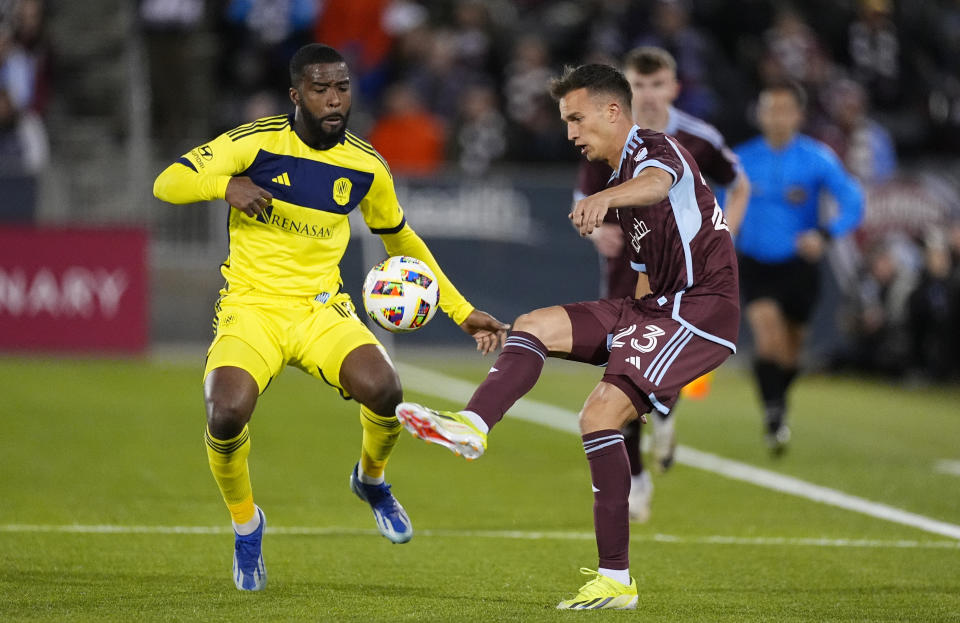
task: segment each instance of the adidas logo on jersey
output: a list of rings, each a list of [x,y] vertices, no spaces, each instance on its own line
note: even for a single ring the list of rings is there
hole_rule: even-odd
[[[628,364],[629,363],[635,367],[639,370],[643,364],[640,358],[636,356],[633,356],[625,359]]]
[[[271,179],[271,181],[278,184],[286,186],[291,186],[291,184],[287,172],[285,172]]]

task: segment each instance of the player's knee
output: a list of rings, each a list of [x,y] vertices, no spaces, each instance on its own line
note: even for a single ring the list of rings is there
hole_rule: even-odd
[[[604,430],[610,428],[618,428],[614,425],[607,422],[608,418],[604,417],[604,414],[594,406],[593,408],[584,407],[579,414],[579,425],[581,434],[585,434],[599,430]]]
[[[249,421],[253,410],[253,403],[241,396],[226,394],[215,394],[206,396],[207,410],[207,425],[212,435],[218,439],[229,439],[238,435]]]
[[[534,335],[539,339],[543,340],[549,327],[544,314],[533,311],[521,315],[516,318],[512,326],[514,331],[522,331]]]
[[[585,434],[601,430],[615,429],[619,430],[636,415],[636,411],[633,407],[619,391],[610,389],[602,383],[587,399],[579,414],[579,423],[581,434]]]
[[[378,415],[387,416],[393,415],[396,407],[403,399],[402,387],[399,378],[391,368],[390,372],[385,372],[378,374],[369,374],[352,385],[352,394],[355,399]]]

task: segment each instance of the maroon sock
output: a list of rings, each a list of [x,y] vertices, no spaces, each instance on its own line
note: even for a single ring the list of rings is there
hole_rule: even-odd
[[[638,476],[642,473],[644,468],[641,450],[642,440],[642,428],[639,418],[627,424],[623,427],[622,432],[624,436],[624,442],[629,462],[630,472],[631,476]]]
[[[520,331],[514,331],[508,336],[503,349],[484,381],[477,389],[464,410],[477,413],[490,428],[500,421],[509,408],[532,388],[540,376],[548,351],[542,342],[534,335]]]
[[[582,438],[591,473],[594,493],[594,519],[600,567],[615,570],[628,569],[629,532],[628,499],[630,487],[630,470],[623,436],[620,431],[610,429],[584,434]]]

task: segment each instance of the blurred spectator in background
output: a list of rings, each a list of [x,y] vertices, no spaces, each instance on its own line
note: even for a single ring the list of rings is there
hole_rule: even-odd
[[[321,0],[318,4],[320,8],[314,27],[314,40],[331,46],[341,51],[351,69],[354,86],[363,96],[360,100],[377,98],[387,85],[387,61],[393,38],[389,31],[387,12],[391,5],[412,4],[407,2],[392,2],[388,0]]]
[[[742,145],[735,150],[751,182],[751,196],[737,239],[741,290],[745,303],[745,312],[754,342],[753,370],[765,413],[766,442],[774,454],[782,452],[790,438],[790,429],[786,426],[788,390],[799,372],[799,360],[808,324],[812,316],[820,287],[820,261],[831,239],[851,232],[861,221],[863,210],[863,194],[855,179],[850,176],[834,153],[825,145],[798,132],[804,120],[805,92],[795,81],[766,86],[758,97],[757,118],[762,135]],[[838,202],[837,216],[822,222],[820,215],[820,194],[827,190]]]
[[[407,79],[417,90],[423,102],[427,104],[431,111],[450,123],[456,118],[460,100],[465,89],[470,85],[484,80],[483,74],[459,64],[456,38],[450,30],[439,30],[429,34],[420,58],[414,57],[407,74]]]
[[[507,149],[507,123],[500,111],[496,92],[492,86],[478,84],[467,89],[461,98],[460,113],[453,133],[452,154],[460,170],[472,176],[479,176],[486,172],[492,164],[502,159]]]
[[[842,160],[848,170],[864,184],[879,184],[889,181],[895,174],[897,165],[895,148],[890,133],[881,125],[869,117],[867,93],[858,83],[848,79],[841,79],[831,85],[826,92],[826,107],[831,122],[814,132],[815,136],[830,146]]]
[[[954,355],[952,345],[955,328],[951,326],[952,316],[951,303],[951,257],[943,231],[934,230],[929,232],[925,243],[923,267],[916,285],[909,297],[909,327],[911,335],[910,374],[915,380],[945,381],[949,373]]]
[[[778,10],[771,26],[764,34],[765,53],[761,56],[758,71],[761,85],[774,84],[792,80],[798,82],[807,92],[807,104],[804,116],[806,127],[817,127],[828,123],[829,114],[825,109],[822,93],[829,83],[834,71],[828,54],[816,32],[810,26],[803,15],[790,5],[783,5]]]
[[[676,101],[678,108],[697,117],[708,119],[714,118],[717,107],[716,95],[709,82],[720,52],[703,32],[690,23],[691,18],[687,0],[656,0],[651,18],[652,30],[640,36],[635,42],[635,46],[653,46],[665,49],[675,58],[677,67],[676,73],[680,83],[680,93]]]
[[[485,75],[495,75],[499,70],[497,61],[503,61],[495,55],[495,44],[498,37],[495,27],[491,21],[487,5],[479,0],[456,0],[453,13],[452,35],[460,66]]]
[[[546,93],[546,85],[552,73],[550,54],[545,41],[540,37],[532,34],[520,38],[515,45],[512,57],[506,67],[506,77],[504,89],[508,117],[514,122],[526,127],[535,126],[537,115],[542,111],[539,102]]]
[[[547,91],[547,83],[554,72],[549,50],[544,39],[537,34],[524,34],[515,44],[511,58],[505,68],[503,90],[507,118],[510,125],[511,139],[511,159],[523,161],[544,161],[552,158],[569,160],[576,156],[566,143],[562,134],[557,132],[560,122],[556,108]]]
[[[908,326],[909,302],[911,294],[916,286],[916,273],[913,268],[915,251],[912,243],[903,236],[891,235],[877,241],[866,253],[866,268],[859,284],[858,296],[854,303],[850,321],[854,341],[852,359],[857,368],[864,371],[899,376],[907,372],[911,352]]]
[[[0,221],[28,222],[34,220],[36,209],[37,179],[49,160],[49,148],[45,127],[37,111],[38,97],[39,68],[38,58],[22,46],[16,35],[13,24],[23,24],[22,4],[15,3],[9,8],[11,13],[0,13],[0,191],[4,198],[0,211]]]
[[[210,77],[194,55],[198,34],[204,26],[205,10],[204,0],[141,0],[139,16],[145,43],[148,66],[148,76],[152,101],[151,128],[156,147],[163,153],[179,151],[183,142],[190,143],[193,137],[205,133],[210,120],[197,111],[207,111],[212,94],[207,92]]]
[[[949,297],[950,309],[950,319],[949,324],[951,333],[948,342],[948,346],[952,355],[952,370],[955,374],[960,375],[960,215],[954,214],[947,230],[947,241],[951,264],[951,274],[949,283],[950,293]]]
[[[45,113],[50,93],[49,79],[50,75],[52,51],[45,25],[43,0],[19,0],[13,4],[12,22],[15,41],[27,58],[33,78],[33,92],[29,108],[41,116]]]
[[[317,14],[317,6],[315,0],[228,0],[222,10],[220,26],[220,43],[223,66],[217,73],[225,102],[223,108],[227,118],[218,120],[217,124],[223,128],[233,127],[247,120],[242,114],[246,101],[252,94],[263,91],[282,93],[289,88],[288,64],[295,51],[303,45],[313,41],[313,30]]]
[[[897,165],[895,149],[890,133],[881,125],[868,116],[868,96],[863,87],[851,79],[841,78],[823,87],[820,93],[822,109],[826,111],[826,116],[811,124],[811,135],[823,141],[835,151],[849,172],[861,182],[867,193],[866,212],[870,211],[870,199],[883,192],[882,186],[893,179]],[[861,252],[852,238],[845,238],[835,242],[828,254],[829,265],[843,296],[849,298],[856,297],[858,274],[862,263]]]
[[[890,110],[902,102],[901,65],[902,45],[897,27],[892,18],[892,0],[859,0],[859,15],[848,27],[847,51],[852,72],[855,79],[866,87],[871,96],[872,101],[879,109]]]
[[[777,13],[771,26],[764,34],[766,51],[761,68],[761,78],[767,81],[795,80],[808,88],[819,65],[823,64],[826,58],[826,53],[816,34],[803,17],[795,8],[789,5],[783,5]]]
[[[928,81],[932,88],[926,103],[931,123],[930,133],[931,143],[952,153],[956,153],[960,140],[960,63],[960,0],[941,0],[934,3],[924,3],[926,19],[920,26],[932,48],[931,52],[936,64],[935,77]]]
[[[18,120],[17,110],[9,93],[6,88],[0,86],[0,179],[4,180],[4,188],[11,183],[7,178],[20,177],[26,172],[26,168],[23,144],[17,128]]]
[[[445,125],[443,120],[429,112],[423,105],[416,90],[406,83],[399,83],[390,87],[385,94],[383,112],[374,125],[368,137],[369,141],[389,163],[393,174],[424,176],[436,173],[443,164],[445,152]]]

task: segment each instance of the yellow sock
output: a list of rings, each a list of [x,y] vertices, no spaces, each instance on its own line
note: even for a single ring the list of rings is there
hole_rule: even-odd
[[[234,522],[238,524],[243,524],[252,520],[255,512],[247,459],[250,451],[249,433],[246,425],[241,433],[232,439],[224,440],[215,439],[207,428],[205,432],[206,449],[211,470],[228,508]]]
[[[386,463],[399,437],[401,430],[401,425],[396,416],[385,417],[378,415],[361,404],[360,413],[360,418],[363,431],[360,467],[363,473],[372,478],[379,478],[383,476]]]

